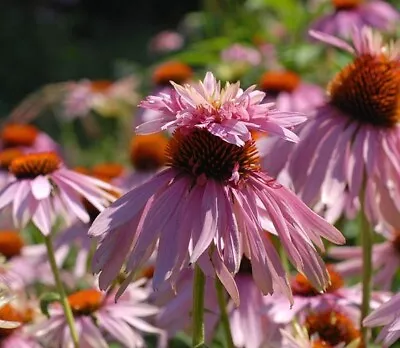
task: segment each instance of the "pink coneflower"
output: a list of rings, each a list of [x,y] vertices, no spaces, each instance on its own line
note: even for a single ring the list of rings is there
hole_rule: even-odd
[[[290,289],[285,272],[275,249],[261,225],[261,209],[272,222],[291,261],[297,269],[306,274],[317,288],[324,289],[329,281],[324,265],[312,243],[323,249],[322,236],[336,243],[344,243],[341,233],[313,212],[292,193],[260,170],[259,158],[254,142],[250,140],[240,147],[227,142],[203,128],[195,127],[191,129],[184,127],[176,130],[167,147],[167,168],[143,184],[129,191],[98,216],[88,233],[99,239],[100,243],[94,256],[93,271],[100,274],[100,288],[107,288],[118,273],[123,263],[127,259],[126,270],[132,278],[135,270],[146,261],[158,245],[158,250],[153,285],[156,289],[167,279],[174,281],[181,269],[196,261],[208,276],[213,269],[237,303],[237,290],[232,275],[238,271],[243,254],[252,262],[254,280],[265,295],[279,289],[290,297]]]
[[[10,123],[4,126],[0,134],[0,150],[9,149],[18,149],[24,153],[29,152],[29,153],[36,152],[54,152],[61,153],[61,148],[52,138],[45,133],[38,130],[35,126],[27,124]]]
[[[181,84],[189,82],[193,76],[193,69],[188,65],[178,61],[167,61],[155,67],[152,73],[152,81],[154,88],[151,94],[156,95],[170,94],[173,89],[171,82]],[[146,122],[152,121],[163,117],[163,112],[159,110],[149,109],[145,109],[141,108],[136,114],[134,120],[134,125],[136,126]]]
[[[305,117],[287,112],[280,112],[274,109],[274,104],[261,104],[266,94],[256,90],[254,85],[243,91],[240,87],[240,83],[231,84],[227,83],[225,87],[221,89],[221,85],[215,78],[212,73],[208,72],[203,82],[195,84],[186,84],[182,86],[172,82],[174,89],[171,93],[162,93],[156,96],[149,96],[146,100],[141,102],[140,107],[161,112],[163,116],[157,119],[145,123],[137,127],[137,133],[142,134],[147,134],[178,127],[205,129],[212,134],[234,145],[243,146],[246,142],[251,140],[250,130],[260,131],[278,135],[288,140],[297,141],[298,137],[287,128],[303,122]]]
[[[127,107],[132,108],[137,101],[137,95],[135,91],[136,83],[134,77],[127,77],[114,82],[107,80],[84,80],[69,83],[67,87],[67,91],[63,101],[63,114],[66,119],[81,118],[87,116],[92,110],[103,116],[109,117],[118,116],[121,112],[125,112]]]
[[[377,271],[374,275],[373,280],[374,284],[378,287],[385,290],[390,290],[395,276],[400,266],[400,232],[392,230],[384,233],[387,239],[385,242],[378,244],[374,244],[372,248],[372,265],[375,271]],[[335,259],[344,260],[334,266],[343,276],[353,276],[360,275],[363,267],[362,254],[362,248],[357,246],[344,246],[346,247],[334,248],[329,249],[329,256]]]
[[[81,196],[85,198],[98,209],[102,210],[107,202],[114,200],[114,196],[104,190],[113,191],[114,187],[102,181],[70,170],[65,167],[60,159],[55,153],[41,153],[29,154],[18,157],[12,161],[9,169],[15,179],[0,191],[0,209],[12,204],[12,213],[15,224],[22,228],[31,220],[43,234],[48,235],[50,232],[57,214],[62,212],[60,208],[62,206],[69,216],[74,216],[85,222],[89,222],[89,216],[81,202]]]
[[[294,304],[292,308],[288,308],[286,299],[281,295],[275,295],[270,299],[271,306],[268,312],[274,322],[287,324],[299,315],[303,317],[311,311],[322,311],[328,308],[336,307],[344,309],[350,313],[358,312],[357,305],[359,301],[361,294],[359,290],[348,289],[344,287],[344,281],[338,273],[334,270],[332,266],[328,266],[328,270],[330,283],[324,292],[317,290],[304,275],[298,274],[290,280],[294,299]]]
[[[343,68],[328,85],[329,101],[317,109],[317,114],[301,127],[299,135],[303,142],[293,148],[283,170],[287,170],[295,190],[308,205],[315,206],[316,210],[334,222],[343,212],[351,219],[360,209],[360,195],[363,190],[365,213],[374,226],[385,221],[395,227],[400,227],[398,216],[400,208],[398,198],[400,188],[397,169],[400,165],[398,153],[398,142],[400,138],[399,114],[400,92],[400,54],[399,43],[394,43],[384,46],[380,34],[374,34],[365,27],[362,31],[354,31],[353,40],[354,47],[339,39],[325,34],[313,32],[313,36],[350,52],[355,56],[352,62]],[[271,168],[273,174],[283,168]],[[274,164],[269,160],[270,167]]]
[[[242,45],[244,44],[235,43],[225,49],[221,53],[221,57],[222,61],[229,63],[242,63],[247,64],[251,66],[256,66],[260,64],[262,58],[260,52],[256,49],[250,46]]]
[[[350,36],[354,27],[360,29],[365,26],[368,26],[382,30],[387,30],[394,29],[395,26],[400,17],[399,12],[388,3],[380,0],[332,0],[332,4],[335,9],[334,13],[326,15],[319,19],[311,25],[311,28],[331,35],[346,37]]]
[[[108,348],[110,342],[118,342],[125,347],[132,348],[146,347],[142,334],[161,334],[161,331],[147,322],[148,318],[153,316],[159,311],[156,307],[145,302],[148,296],[148,290],[140,287],[141,283],[137,282],[131,284],[125,293],[116,304],[114,297],[94,289],[84,289],[69,295],[68,300],[73,313],[76,327],[79,334],[79,347],[94,348]],[[35,336],[47,347],[53,346],[58,347],[72,347],[72,342],[64,314],[60,306],[52,306],[49,311],[51,315],[49,319],[37,325],[35,329]]]
[[[5,262],[0,265],[0,279],[4,280],[12,290],[20,290],[31,284],[37,280],[39,274],[37,270],[37,267],[40,262],[40,255],[45,251],[45,247],[41,245],[34,245],[30,246],[26,244],[19,231],[13,230],[0,230],[0,254],[5,258]]]
[[[390,300],[386,302],[373,312],[366,317],[363,322],[364,325],[370,327],[383,326],[381,331],[377,338],[377,343],[383,343],[384,347],[388,347],[392,344],[396,342],[400,337],[400,293],[396,293]]]
[[[140,135],[135,136],[131,139],[130,152],[130,160],[133,167],[133,171],[122,179],[122,187],[129,189],[141,184],[147,180],[165,166],[167,160],[165,153],[168,142],[168,138],[162,133],[156,133],[158,134]]]
[[[306,317],[303,325],[294,324],[294,328],[293,333],[287,329],[281,331],[284,338],[282,346],[288,348],[360,348],[364,347],[361,341],[361,333],[356,327],[353,321],[343,313],[333,310],[326,310],[326,311],[315,313],[311,313]]]
[[[10,303],[8,303],[0,307],[0,321],[10,321],[14,323],[19,323],[19,327],[0,328],[0,346],[3,348],[41,348],[41,346],[35,339],[29,331],[30,331],[28,324],[32,321],[34,312],[32,308],[23,308]]]
[[[283,111],[308,112],[312,111],[324,102],[325,98],[324,90],[319,86],[308,83],[302,81],[299,75],[291,71],[267,71],[261,77],[259,83],[260,89],[266,93],[265,102],[275,102],[277,109]]]
[[[149,51],[156,53],[167,53],[179,50],[184,45],[184,39],[182,35],[175,31],[171,30],[163,30],[155,35],[151,40],[149,44]]]

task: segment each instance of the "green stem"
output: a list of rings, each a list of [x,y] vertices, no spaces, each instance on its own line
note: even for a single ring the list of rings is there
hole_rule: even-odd
[[[227,345],[228,348],[234,348],[234,346],[231,332],[229,320],[227,312],[227,307],[224,288],[223,288],[222,284],[218,278],[216,280],[216,289],[218,302],[220,311],[221,319],[221,323],[225,334]]]
[[[49,260],[53,275],[56,283],[57,289],[61,299],[61,303],[63,308],[66,320],[69,327],[73,343],[75,348],[79,348],[79,340],[75,325],[74,317],[65,292],[60,276],[57,264],[55,259],[53,246],[51,238],[51,235],[49,235],[44,237],[45,243],[47,250]]]
[[[195,348],[204,346],[204,300],[205,280],[205,276],[200,268],[196,263],[194,272],[193,291],[193,298],[192,321],[193,325],[192,330],[193,330],[192,345]]]
[[[368,328],[364,327],[362,323],[364,318],[368,315],[370,308],[370,303],[372,283],[372,256],[373,236],[372,231],[366,218],[363,207],[363,202],[362,204],[360,230],[361,243],[363,252],[362,255],[363,264],[362,273],[362,297],[361,312],[360,325],[362,334],[363,342],[367,342],[368,336]],[[365,199],[362,196],[361,199]]]

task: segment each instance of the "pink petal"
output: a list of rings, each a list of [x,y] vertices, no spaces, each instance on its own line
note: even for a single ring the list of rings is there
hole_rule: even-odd
[[[47,177],[40,175],[35,178],[35,179],[31,181],[31,191],[33,195],[37,200],[41,200],[49,197],[51,193],[52,189],[52,187]]]

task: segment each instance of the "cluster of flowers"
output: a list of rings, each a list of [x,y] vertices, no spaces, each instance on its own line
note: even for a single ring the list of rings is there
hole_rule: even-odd
[[[44,104],[59,103],[64,119],[87,118],[93,112],[105,116],[123,114],[138,100],[133,77],[112,83],[107,81],[87,81],[62,84],[30,97],[17,107],[0,133],[0,253],[3,258],[0,267],[0,282],[7,288],[0,293],[0,348],[107,347],[116,343],[124,347],[147,347],[148,336],[157,336],[158,347],[169,347],[177,332],[193,333],[194,342],[200,337],[211,344],[223,326],[228,347],[259,348],[367,347],[372,341],[367,327],[384,326],[375,340],[386,348],[400,339],[400,293],[393,293],[400,264],[400,41],[388,42],[364,24],[387,30],[400,15],[382,1],[334,1],[335,14],[316,23],[310,34],[313,38],[345,51],[353,57],[329,82],[326,95],[320,87],[303,82],[295,72],[279,70],[265,72],[257,85],[242,89],[239,82],[222,84],[208,71],[202,81],[194,81],[192,68],[176,60],[162,64],[153,72],[154,93],[141,101],[134,122],[135,132],[130,145],[131,170],[118,163],[103,163],[90,167],[67,168],[68,153],[49,136],[27,122],[34,119]],[[262,65],[268,52],[235,45],[220,53],[224,61],[245,61],[250,65]],[[335,226],[359,216],[363,245],[331,246],[347,242]],[[350,35],[343,23],[355,23],[351,31],[351,43],[330,34]],[[368,244],[372,228],[381,242]],[[363,274],[362,283],[349,284]],[[167,47],[165,32],[161,43]]]

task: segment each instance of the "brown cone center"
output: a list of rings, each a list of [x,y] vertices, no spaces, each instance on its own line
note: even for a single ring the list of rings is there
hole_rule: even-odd
[[[57,154],[51,152],[46,153],[35,153],[23,155],[14,159],[11,163],[9,169],[11,173],[15,175],[19,179],[32,179],[38,176],[51,174],[59,168],[61,164],[61,161]]]
[[[18,146],[28,147],[32,146],[37,138],[38,132],[37,128],[31,125],[19,124],[9,124],[4,127],[1,133],[0,137],[2,141],[4,147],[20,147]]]
[[[85,289],[72,294],[68,296],[68,301],[71,307],[73,314],[78,316],[83,315],[90,315],[96,311],[101,307],[103,300],[104,296],[101,292],[95,289]]]
[[[287,71],[270,71],[263,74],[260,80],[259,84],[260,88],[268,94],[276,95],[282,92],[291,92],[297,88],[300,82],[299,76],[293,72]]]
[[[155,85],[161,86],[170,85],[170,80],[176,83],[181,84],[188,81],[192,77],[193,73],[192,69],[187,65],[183,63],[174,61],[170,61],[162,64],[155,68],[153,74],[152,79]]]
[[[8,259],[12,258],[12,257],[20,255],[22,249],[24,245],[24,242],[19,232],[17,231],[7,230],[3,230],[5,231],[0,231],[0,254],[1,254]]]

